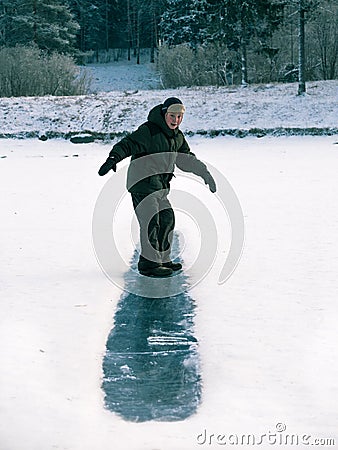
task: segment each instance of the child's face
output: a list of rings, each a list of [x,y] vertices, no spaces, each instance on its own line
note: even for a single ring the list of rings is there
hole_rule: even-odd
[[[183,113],[166,113],[165,116],[165,121],[168,127],[173,130],[177,128],[181,123],[183,119]]]

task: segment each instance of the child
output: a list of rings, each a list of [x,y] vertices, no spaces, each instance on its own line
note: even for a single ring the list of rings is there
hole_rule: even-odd
[[[138,269],[141,274],[146,276],[161,277],[169,276],[183,267],[180,263],[174,263],[170,258],[171,237],[175,224],[174,212],[167,197],[170,189],[170,182],[173,176],[175,165],[184,171],[193,173],[200,176],[209,187],[211,192],[216,192],[216,184],[204,163],[197,159],[190,149],[179,127],[183,119],[185,108],[180,99],[171,97],[149,111],[148,120],[132,133],[113,146],[106,161],[99,170],[99,175],[103,176],[111,170],[115,172],[117,163],[127,157],[131,156],[127,179],[127,188],[131,195],[134,208],[140,227],[140,234],[141,252],[138,263]]]

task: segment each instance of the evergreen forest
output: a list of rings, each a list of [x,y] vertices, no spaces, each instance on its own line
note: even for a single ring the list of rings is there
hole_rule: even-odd
[[[161,75],[164,87],[171,87],[195,85],[218,85],[296,81],[303,77],[307,80],[321,79],[325,80],[337,78],[338,30],[338,6],[336,0],[0,0],[0,53],[6,51],[7,59],[9,49],[37,48],[41,58],[57,54],[72,58],[79,64],[112,62],[124,58],[138,63],[147,61],[155,64]]]

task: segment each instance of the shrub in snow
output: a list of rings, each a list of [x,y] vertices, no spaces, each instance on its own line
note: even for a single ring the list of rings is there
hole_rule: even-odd
[[[234,83],[234,67],[238,64],[235,53],[218,44],[211,44],[203,46],[199,46],[193,49],[187,43],[175,46],[162,46],[159,51],[159,69],[161,76],[162,83],[165,88],[176,88],[182,86],[189,86],[227,85]]]
[[[11,48],[2,48],[0,51],[0,97],[6,97],[56,95],[60,96],[67,95],[79,95],[84,94],[88,91],[90,82],[85,72],[81,74],[73,59],[69,56],[56,53],[49,54],[35,47],[18,46]]]

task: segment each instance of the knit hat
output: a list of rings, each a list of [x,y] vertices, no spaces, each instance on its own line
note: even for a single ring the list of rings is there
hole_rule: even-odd
[[[179,113],[183,114],[185,112],[185,108],[181,100],[177,98],[173,97],[169,97],[171,98],[166,99],[163,104],[162,107],[162,114],[164,115],[167,113]]]

